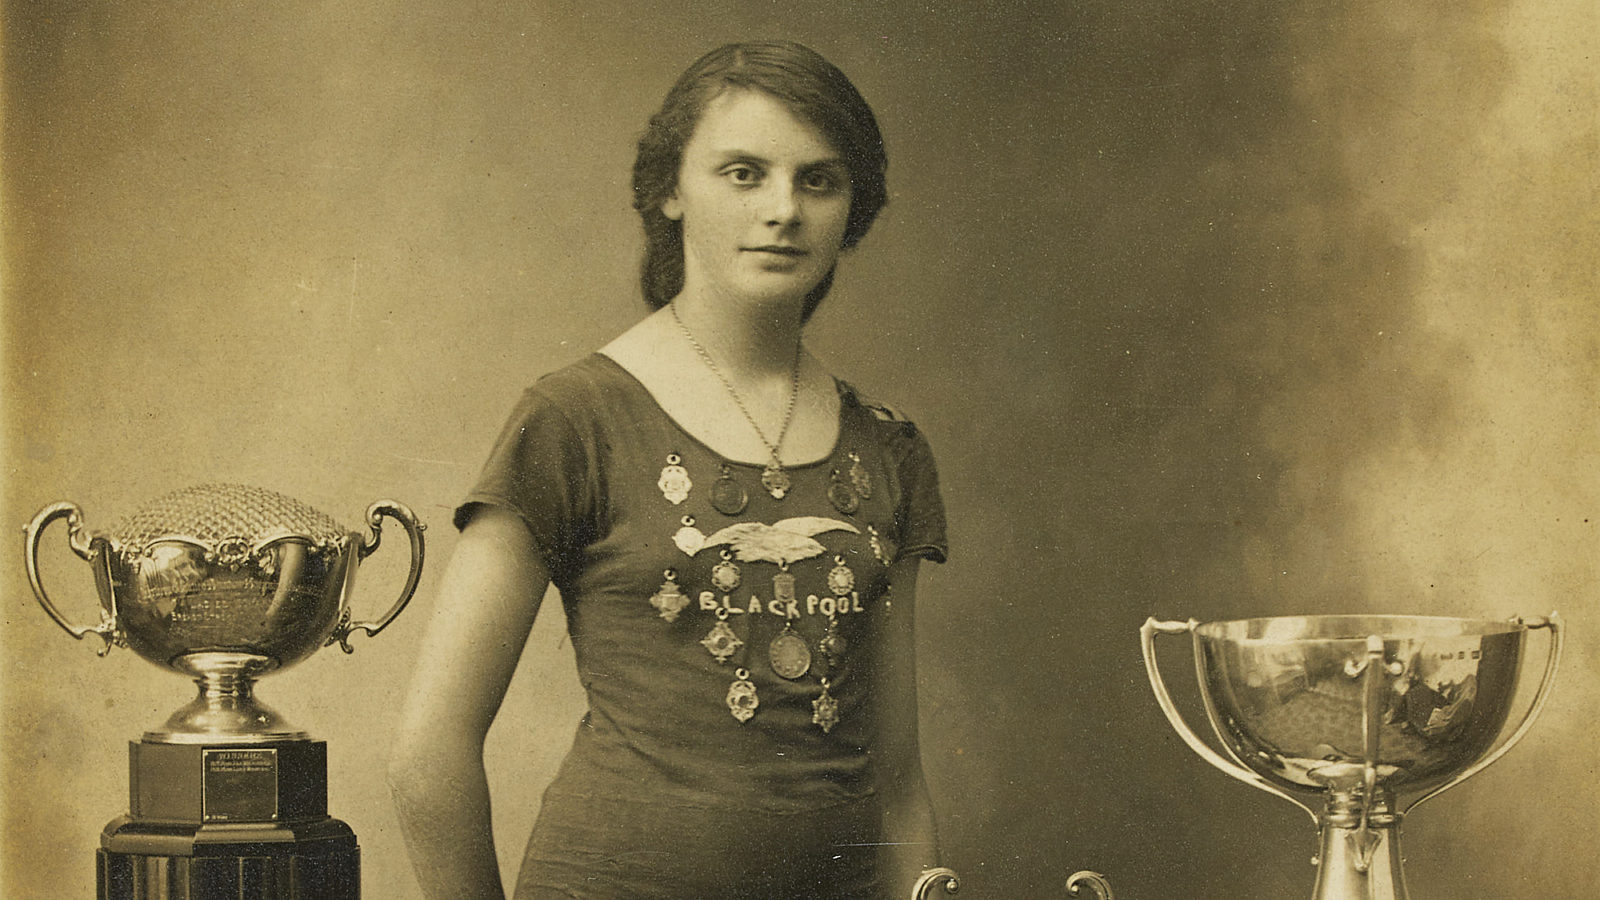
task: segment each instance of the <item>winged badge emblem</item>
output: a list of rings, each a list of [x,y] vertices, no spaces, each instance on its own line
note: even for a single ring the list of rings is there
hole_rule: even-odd
[[[806,516],[784,519],[770,525],[758,522],[739,523],[722,528],[708,537],[694,525],[686,525],[673,536],[674,544],[686,554],[692,557],[705,548],[727,545],[740,562],[770,562],[782,566],[823,554],[826,549],[814,536],[832,531],[844,531],[859,534],[859,529],[847,522],[824,517]]]

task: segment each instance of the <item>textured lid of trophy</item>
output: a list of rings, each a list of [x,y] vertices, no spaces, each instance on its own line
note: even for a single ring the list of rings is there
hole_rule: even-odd
[[[1144,659],[1155,696],[1169,721],[1192,750],[1230,776],[1295,803],[1310,813],[1322,832],[1313,900],[1407,900],[1398,839],[1403,814],[1495,762],[1524,736],[1545,704],[1565,638],[1556,616],[1504,621],[1415,616],[1321,616],[1265,618],[1207,623],[1147,621],[1141,630]],[[1192,634],[1196,672],[1206,712],[1226,756],[1217,752],[1190,729],[1170,697],[1156,661],[1156,636]],[[1513,707],[1528,632],[1550,629],[1549,653],[1537,691],[1516,729],[1502,738]]]
[[[197,682],[198,696],[130,746],[130,813],[105,827],[98,862],[99,898],[258,896],[266,898],[351,898],[359,896],[359,852],[350,827],[326,814],[326,748],[254,698],[254,682],[337,642],[348,654],[352,633],[377,634],[405,609],[420,579],[424,550],[423,527],[407,507],[392,501],[376,501],[367,510],[368,535],[342,528],[335,520],[292,498],[260,488],[211,483],[169,493],[105,533],[89,533],[78,505],[62,501],[42,509],[25,529],[27,572],[36,597],[50,617],[76,638],[99,637],[102,656],[117,644]],[[100,622],[88,626],[72,624],[51,601],[40,576],[37,548],[46,527],[66,518],[70,548],[91,566],[100,601]],[[376,621],[353,621],[349,601],[358,564],[379,549],[383,517],[397,520],[410,540],[410,572],[396,602]]]

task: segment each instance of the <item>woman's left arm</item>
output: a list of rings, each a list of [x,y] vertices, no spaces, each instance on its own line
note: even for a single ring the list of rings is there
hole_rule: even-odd
[[[923,770],[919,738],[915,633],[915,600],[920,558],[912,556],[900,559],[891,567],[887,608],[882,611],[881,665],[877,669],[879,705],[878,738],[874,754],[885,808],[886,886],[892,899],[908,896],[922,870],[940,864],[935,820]]]

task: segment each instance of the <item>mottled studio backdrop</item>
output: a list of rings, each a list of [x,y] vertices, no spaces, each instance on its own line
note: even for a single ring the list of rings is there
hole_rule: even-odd
[[[705,48],[736,38],[785,36],[811,43],[851,74],[880,114],[890,148],[892,201],[812,326],[809,340],[841,373],[916,417],[938,450],[953,527],[951,564],[929,571],[921,620],[927,759],[950,862],[974,900],[1052,898],[1075,868],[1105,871],[1126,900],[1309,896],[1316,835],[1303,812],[1214,772],[1172,734],[1146,686],[1135,635],[1146,615],[1200,619],[1347,610],[1507,617],[1561,610],[1573,630],[1565,672],[1543,719],[1505,760],[1416,813],[1405,833],[1415,900],[1600,896],[1597,704],[1600,700],[1600,275],[1597,12],[1591,0],[919,2],[589,2],[7,0],[4,6],[4,554],[3,892],[6,897],[89,897],[99,828],[126,807],[126,744],[189,697],[191,686],[120,649],[104,660],[51,625],[26,588],[17,531],[45,503],[73,499],[102,530],[169,490],[212,479],[256,484],[298,497],[354,526],[376,498],[406,501],[430,524],[430,564],[413,609],[349,658],[332,650],[263,683],[262,698],[330,744],[332,809],[361,835],[368,897],[407,898],[415,891],[380,775],[404,684],[454,536],[448,520],[522,386],[598,346],[635,319],[636,226],[626,191],[633,142],[672,77]],[[489,751],[503,859],[512,866],[581,705],[558,616],[538,624]],[[56,526],[46,537],[45,575],[62,604],[89,618],[93,581]],[[361,569],[356,605],[374,615],[399,590],[404,544],[389,543]],[[1170,641],[1170,681],[1188,685],[1185,642]]]

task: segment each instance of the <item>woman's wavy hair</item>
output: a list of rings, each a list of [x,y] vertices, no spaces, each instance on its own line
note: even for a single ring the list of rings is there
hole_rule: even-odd
[[[846,76],[814,50],[792,41],[766,41],[729,44],[707,53],[686,70],[670,90],[639,141],[632,179],[633,206],[642,218],[646,247],[640,273],[644,299],[653,308],[662,308],[684,288],[684,258],[681,223],[665,216],[660,207],[676,188],[683,150],[710,101],[730,89],[759,90],[775,98],[799,118],[814,125],[842,156],[850,177],[851,203],[841,249],[851,249],[861,241],[887,200],[886,177],[887,159],[880,130],[869,106]],[[802,313],[807,319],[830,290],[834,274],[832,270],[809,293]]]

